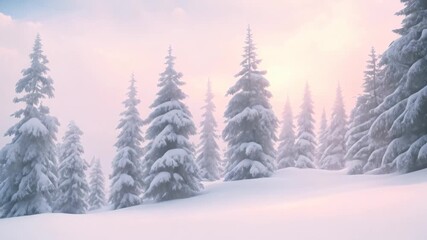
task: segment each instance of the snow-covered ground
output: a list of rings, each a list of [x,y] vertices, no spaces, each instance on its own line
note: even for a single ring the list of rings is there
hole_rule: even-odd
[[[183,239],[187,240],[198,239],[312,239],[376,239],[427,239],[427,169],[406,175],[376,175],[349,176],[341,172],[332,172],[317,170],[286,169],[277,172],[272,178],[268,178],[233,182],[218,182],[206,184],[206,190],[200,195],[192,198],[144,205],[115,211],[99,211],[83,215],[47,214],[0,220],[0,240],[27,239],[57,240],[110,239]]]

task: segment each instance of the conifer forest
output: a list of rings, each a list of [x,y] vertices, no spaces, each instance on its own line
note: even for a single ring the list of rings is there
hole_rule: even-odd
[[[351,0],[183,1],[102,1],[4,0],[0,7],[0,240],[23,239],[129,239],[142,238],[165,239],[427,239],[427,125],[427,0]]]

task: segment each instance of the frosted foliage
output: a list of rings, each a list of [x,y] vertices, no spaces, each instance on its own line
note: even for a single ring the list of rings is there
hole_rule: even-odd
[[[248,28],[243,57],[241,64],[242,70],[234,77],[238,78],[237,82],[228,90],[227,94],[232,96],[227,106],[224,114],[226,125],[223,131],[223,138],[227,144],[226,158],[227,164],[224,177],[226,181],[266,177],[270,177],[275,169],[275,155],[274,143],[277,139],[275,133],[278,123],[269,101],[271,94],[268,90],[269,82],[264,76],[267,72],[257,69],[261,60],[257,59],[256,48],[253,42],[250,28]]]
[[[320,160],[319,164],[322,169],[335,170],[341,169],[345,167],[344,154],[345,156],[345,136],[347,129],[347,118],[344,107],[341,89],[338,85],[334,107],[332,111],[331,120],[328,130],[328,135],[326,141],[326,148]]]
[[[103,175],[101,164],[99,159],[97,159],[93,164],[90,174],[90,191],[89,195],[88,202],[90,209],[91,210],[97,209],[103,207],[105,204],[105,192],[104,173]]]
[[[52,210],[52,202],[57,180],[56,171],[56,156],[55,145],[57,129],[59,124],[55,117],[50,116],[48,107],[42,105],[41,100],[53,97],[53,82],[51,78],[47,76],[48,68],[46,65],[48,61],[42,50],[41,38],[37,36],[34,44],[33,51],[30,55],[31,65],[30,67],[22,71],[23,77],[16,83],[16,92],[19,96],[14,99],[15,103],[24,104],[24,108],[11,115],[20,120],[6,132],[6,135],[12,137],[12,141],[1,149],[0,160],[0,165],[2,172],[0,187],[0,195],[1,217],[9,217],[27,215],[49,212]]]
[[[352,112],[349,125],[349,128],[346,135],[346,152],[345,159],[349,165],[349,174],[362,174],[369,157],[375,148],[369,137],[369,129],[377,116],[376,115],[373,110],[378,106],[381,100],[380,94],[381,92],[380,85],[381,81],[380,76],[381,74],[379,69],[377,56],[374,48],[372,48],[366,68],[364,82],[364,91],[358,98],[355,107]]]
[[[170,48],[169,53],[166,59],[166,68],[164,72],[160,74],[158,86],[160,89],[154,102],[151,106],[152,111],[147,120],[149,126],[147,130],[146,137],[149,141],[146,154],[144,157],[144,172],[143,176],[146,183],[144,186],[145,190],[144,199],[156,201],[161,201],[192,196],[198,193],[203,187],[200,182],[200,178],[194,157],[194,146],[189,142],[189,137],[195,134],[196,130],[190,113],[187,107],[182,101],[186,96],[179,87],[185,83],[181,80],[182,74],[177,72],[174,68],[174,57]]]
[[[296,141],[295,145],[296,157],[296,162],[295,167],[302,168],[316,168],[314,163],[315,159],[316,143],[316,138],[314,132],[314,119],[313,115],[314,113],[313,108],[313,104],[310,91],[308,83],[305,88],[304,98],[301,107],[301,111],[298,117],[298,129]]]
[[[89,190],[85,172],[87,169],[88,165],[82,157],[84,151],[80,141],[81,136],[83,133],[72,121],[68,126],[68,130],[65,134],[61,148],[59,170],[58,168],[59,176],[59,180],[58,184],[59,192],[59,198],[57,201],[57,205],[56,210],[60,212],[66,213],[81,214],[86,212],[88,205],[86,201]]]
[[[201,123],[201,133],[200,139],[201,141],[198,150],[197,159],[196,159],[199,169],[201,178],[209,181],[218,180],[220,177],[220,173],[219,164],[221,160],[218,146],[217,141],[218,135],[217,137],[216,130],[217,124],[213,114],[215,107],[213,100],[213,96],[211,88],[211,84],[208,80],[208,89],[207,91],[204,109],[203,119]]]
[[[277,164],[279,169],[289,167],[295,167],[295,156],[296,158],[295,149],[295,134],[294,129],[292,109],[291,108],[289,99],[288,98],[283,111],[282,130],[279,139],[279,143],[277,159]]]
[[[379,115],[370,129],[370,136],[377,141],[386,140],[386,150],[382,159],[379,172],[389,172],[398,171],[404,173],[418,170],[427,167],[427,163],[426,159],[420,156],[420,152],[426,144],[424,139],[427,134],[427,83],[426,79],[427,73],[427,39],[423,37],[423,33],[427,28],[427,4],[421,0],[404,0],[405,8],[397,14],[405,16],[402,24],[402,28],[394,31],[402,36],[393,42],[383,55],[383,62],[385,65],[385,77],[390,82],[394,82],[399,84],[393,85],[394,89],[374,111]]]
[[[376,170],[377,169],[381,166],[381,162],[385,152],[387,148],[386,146],[381,147],[380,145],[379,147],[374,150],[373,151],[370,155],[367,162],[363,167],[363,172],[367,173],[371,173],[371,172]]]
[[[115,145],[116,149],[116,154],[113,160],[112,165],[113,172],[110,178],[111,182],[110,189],[110,195],[109,200],[113,205],[113,209],[123,208],[141,204],[142,183],[143,185],[142,172],[142,164],[141,164],[143,153],[142,145],[143,139],[141,129],[143,125],[143,121],[141,118],[137,107],[140,101],[137,97],[137,93],[134,76],[132,76],[128,90],[127,98],[123,103],[125,109],[121,114],[121,118],[117,128],[120,130],[117,141]]]
[[[320,126],[318,134],[318,142],[319,144],[317,150],[316,160],[316,164],[319,165],[320,160],[322,156],[326,149],[327,145],[328,123],[327,122],[326,113],[324,109],[323,110],[321,118]]]

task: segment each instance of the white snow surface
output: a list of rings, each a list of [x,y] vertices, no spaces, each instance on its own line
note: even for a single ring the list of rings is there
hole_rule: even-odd
[[[206,183],[206,188],[200,195],[190,198],[157,203],[149,203],[134,207],[113,211],[99,210],[83,215],[72,215],[55,213],[5,219],[0,219],[0,239],[14,240],[19,239],[49,240],[54,239],[68,240],[81,239],[177,239],[193,240],[206,239],[326,239],[330,240],[357,239],[427,239],[427,230],[425,226],[427,216],[427,169],[404,175],[346,175],[346,170],[338,171],[287,168],[278,171],[271,178],[267,178],[230,182],[220,182]]]

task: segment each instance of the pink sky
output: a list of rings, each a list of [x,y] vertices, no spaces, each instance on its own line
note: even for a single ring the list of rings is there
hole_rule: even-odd
[[[299,110],[304,84],[308,81],[311,86],[317,118],[324,107],[329,115],[334,98],[336,86],[340,81],[345,98],[346,108],[349,113],[361,88],[365,63],[371,46],[375,46],[381,54],[397,36],[391,30],[399,27],[401,18],[394,15],[402,6],[398,0],[271,0],[261,1],[238,0],[224,1],[191,0],[185,1],[163,0],[152,3],[133,0],[114,2],[74,0],[72,10],[36,18],[16,18],[0,11],[0,133],[4,133],[16,120],[8,116],[19,108],[13,102],[15,82],[21,77],[20,70],[29,66],[29,55],[37,32],[41,34],[45,51],[50,61],[51,76],[55,82],[55,99],[47,101],[53,115],[58,117],[61,123],[60,139],[70,119],[74,120],[85,133],[82,139],[88,161],[94,156],[100,157],[105,168],[109,170],[117,134],[116,128],[130,77],[133,71],[138,82],[141,116],[145,118],[157,90],[156,86],[159,74],[164,68],[164,59],[168,46],[172,45],[176,58],[176,69],[184,74],[184,91],[190,96],[185,100],[193,114],[195,122],[199,125],[207,78],[211,79],[217,107],[216,114],[220,132],[223,126],[223,112],[229,98],[225,96],[226,91],[236,80],[233,76],[239,71],[245,31],[248,24],[252,27],[259,57],[263,60],[260,67],[268,72],[273,97],[271,101],[279,119],[286,96],[290,96],[295,116]],[[5,137],[0,137],[0,147],[10,140]]]

